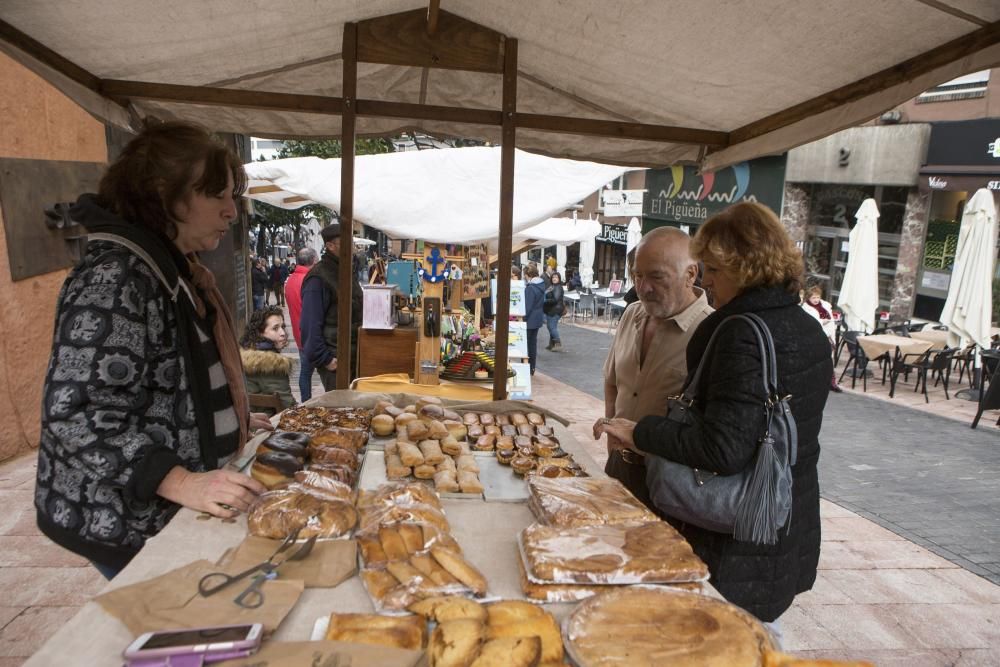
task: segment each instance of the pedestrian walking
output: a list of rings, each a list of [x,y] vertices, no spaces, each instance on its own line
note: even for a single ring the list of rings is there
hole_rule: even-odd
[[[283,265],[279,259],[275,258],[269,272],[269,276],[272,292],[274,293],[276,305],[281,306],[285,306],[285,283],[288,277],[288,272],[287,267]]]
[[[300,367],[298,382],[300,391],[301,401],[310,400],[312,395],[312,377],[314,368],[306,353],[300,326],[300,321],[302,309],[302,284],[309,271],[318,261],[318,253],[311,248],[306,247],[299,250],[296,255],[296,264],[295,268],[287,280],[285,286],[285,294],[293,336],[299,353]]]
[[[531,262],[524,270],[524,274],[528,282],[525,289],[525,317],[527,328],[527,342],[531,375],[535,374],[537,358],[537,345],[538,333],[544,322],[545,317],[543,312],[544,292],[544,284],[539,275],[537,264]]]
[[[561,276],[557,271],[552,271],[550,278],[550,284],[545,293],[543,305],[543,310],[550,339],[546,349],[553,351],[562,351],[562,345],[558,329],[558,321],[565,313],[565,305],[563,299],[564,291]]]
[[[265,305],[266,295],[269,277],[265,267],[263,259],[259,258],[252,263],[251,272],[251,289],[254,311],[262,309]]]

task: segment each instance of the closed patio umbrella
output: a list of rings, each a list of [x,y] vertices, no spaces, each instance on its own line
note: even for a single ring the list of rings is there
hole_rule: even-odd
[[[625,287],[627,289],[632,288],[632,283],[627,253],[637,246],[642,237],[641,225],[636,217],[632,217],[627,227],[626,248]]]
[[[590,238],[580,242],[579,266],[578,270],[582,283],[584,287],[590,287],[594,278],[594,272],[593,267],[596,251],[596,243],[595,238]]]
[[[964,209],[948,295],[940,318],[941,322],[949,327],[949,345],[953,347],[974,342],[982,348],[989,348],[991,332],[992,296],[992,283],[998,227],[996,206],[991,192],[986,189],[979,189],[967,203]]]
[[[844,314],[849,329],[859,331],[871,331],[875,324],[875,314],[878,307],[878,238],[877,221],[880,213],[874,200],[870,198],[863,201],[855,216],[857,222],[849,237],[849,248],[847,265],[837,304]]]

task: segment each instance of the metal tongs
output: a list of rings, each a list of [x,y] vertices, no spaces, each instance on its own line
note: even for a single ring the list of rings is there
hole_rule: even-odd
[[[205,575],[198,583],[199,593],[204,597],[210,596],[237,582],[257,573],[247,588],[233,600],[240,607],[251,609],[260,607],[264,601],[264,597],[260,589],[265,581],[276,578],[278,568],[286,562],[302,560],[309,555],[316,541],[316,535],[310,538],[293,552],[283,558],[278,558],[293,547],[300,532],[300,527],[287,536],[272,555],[265,561],[234,575],[221,572],[213,572]]]

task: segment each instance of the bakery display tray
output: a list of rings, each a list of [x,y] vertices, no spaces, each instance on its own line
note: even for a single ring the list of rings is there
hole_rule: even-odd
[[[528,497],[527,485],[523,479],[515,474],[509,466],[503,466],[490,453],[480,453],[475,459],[480,468],[479,478],[484,490],[483,494],[443,493],[438,494],[441,498],[464,499],[473,499],[497,502],[525,502]],[[358,488],[366,490],[373,490],[389,481],[386,475],[384,451],[369,446],[362,465],[359,477]],[[426,483],[433,488],[433,480],[415,480]],[[400,481],[415,481],[413,477]]]

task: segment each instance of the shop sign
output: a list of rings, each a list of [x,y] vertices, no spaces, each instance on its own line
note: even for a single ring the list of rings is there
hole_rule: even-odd
[[[646,176],[647,194],[643,202],[643,214],[646,218],[692,224],[701,224],[730,205],[741,202],[758,202],[767,206],[780,216],[784,187],[785,155],[774,157],[767,157],[745,162],[711,173],[700,173],[697,168],[689,166],[675,166],[668,169],[648,170]]]
[[[627,245],[627,228],[624,226],[615,225],[607,223],[602,223],[602,228],[601,233],[595,240],[618,245]]]
[[[643,199],[644,190],[606,190],[601,191],[602,196],[603,214],[607,217],[630,217],[642,215]]]
[[[965,121],[933,123],[926,161],[926,165],[1000,166],[1000,118],[990,118]]]

